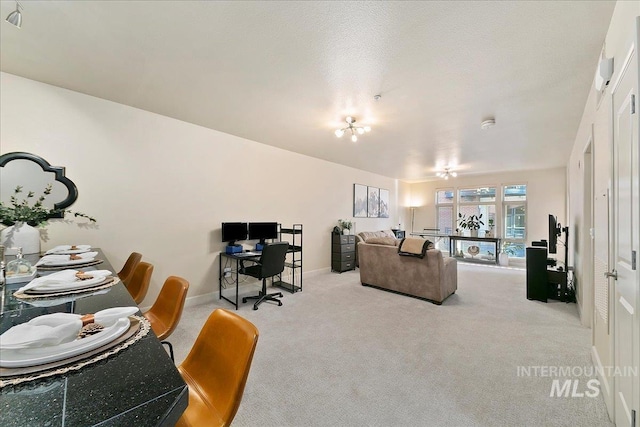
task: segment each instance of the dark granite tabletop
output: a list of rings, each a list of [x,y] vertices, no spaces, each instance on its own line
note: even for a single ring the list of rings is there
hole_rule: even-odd
[[[170,358],[151,330],[147,335],[129,347],[101,361],[66,374],[0,388],[0,426],[6,427],[45,426],[173,426],[188,405],[188,389]],[[92,313],[110,307],[136,305],[122,283],[113,286],[104,294],[77,298],[71,301],[48,307],[39,307],[13,298],[12,293],[25,283],[7,285],[2,296],[2,311],[0,315],[0,334],[14,325],[22,323],[40,315],[57,312],[68,312],[80,314]],[[106,262],[82,270],[105,269],[117,273],[100,250],[98,257]]]

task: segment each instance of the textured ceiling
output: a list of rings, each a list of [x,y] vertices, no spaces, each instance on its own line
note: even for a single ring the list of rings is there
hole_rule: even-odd
[[[0,64],[3,71],[147,110],[277,147],[407,181],[433,179],[437,171],[448,164],[462,174],[565,166],[574,140],[615,3],[594,1],[363,2],[275,1],[251,2],[191,1],[24,1],[23,27],[19,30],[2,20]],[[374,128],[354,144],[347,138],[337,139],[332,131],[342,126],[345,115],[354,115],[360,124]],[[497,126],[481,131],[480,122],[492,116]],[[14,8],[14,2],[1,1],[2,18]]]

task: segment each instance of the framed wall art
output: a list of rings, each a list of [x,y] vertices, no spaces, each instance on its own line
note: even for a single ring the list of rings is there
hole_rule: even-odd
[[[379,197],[380,189],[376,187],[368,187],[368,200],[367,209],[369,218],[379,218]]]
[[[359,184],[354,184],[353,209],[353,218],[365,218],[368,216],[368,212],[367,208],[368,204],[368,197],[367,186]]]
[[[389,190],[385,189],[380,189],[379,192],[379,217],[382,218],[389,218]]]

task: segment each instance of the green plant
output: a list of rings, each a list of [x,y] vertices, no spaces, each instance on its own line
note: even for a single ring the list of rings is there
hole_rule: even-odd
[[[18,222],[24,222],[32,226],[38,226],[44,224],[55,215],[71,213],[76,217],[86,218],[91,222],[96,222],[96,219],[80,212],[73,212],[69,210],[49,208],[45,207],[43,203],[52,190],[52,184],[48,184],[40,197],[36,199],[33,191],[28,192],[22,200],[19,200],[19,196],[22,192],[23,186],[16,186],[13,194],[10,199],[10,204],[8,207],[0,201],[0,223],[10,226]],[[34,199],[35,203],[31,204]]]
[[[507,254],[510,256],[515,256],[517,252],[516,253],[517,244],[512,242],[507,242],[503,245],[502,250],[502,252]]]
[[[483,214],[477,215],[473,214],[467,217],[465,214],[459,213],[458,220],[458,224],[459,222],[461,228],[469,230],[476,230],[480,229],[480,226],[485,224],[481,219]]]
[[[339,219],[338,222],[340,228],[344,230],[344,229],[351,230],[351,229],[353,226],[353,225],[352,221]]]

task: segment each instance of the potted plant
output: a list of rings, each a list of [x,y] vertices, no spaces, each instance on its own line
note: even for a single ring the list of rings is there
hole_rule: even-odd
[[[493,233],[494,225],[494,220],[493,218],[489,218],[488,220],[488,224],[489,230],[486,230],[485,233],[485,237],[494,237],[494,231]]]
[[[467,216],[459,212],[458,221],[461,228],[464,229],[469,230],[471,237],[478,237],[478,231],[484,223],[481,219],[483,214],[477,215],[473,214],[467,217]]]
[[[33,191],[28,192],[20,201],[19,197],[23,191],[22,185],[16,187],[8,205],[0,203],[0,222],[8,227],[0,233],[0,243],[8,248],[21,247],[24,254],[40,253],[40,232],[33,227],[43,226],[53,215],[73,213],[74,217],[86,218],[91,222],[96,222],[95,218],[79,212],[74,212],[64,209],[47,208],[43,204],[46,198],[52,192],[52,184],[48,184],[40,197],[36,199]],[[13,253],[7,250],[7,254]]]
[[[347,235],[351,233],[350,229],[351,230],[353,226],[353,222],[349,220],[344,220],[340,219],[339,218],[338,223],[343,233],[343,234]]]

